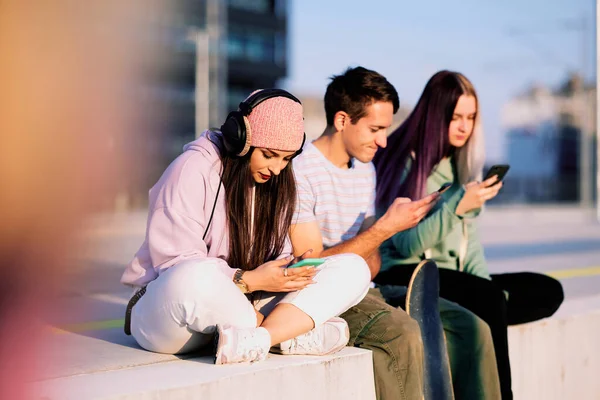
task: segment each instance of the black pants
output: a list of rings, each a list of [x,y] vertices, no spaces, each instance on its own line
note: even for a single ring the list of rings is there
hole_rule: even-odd
[[[440,268],[440,297],[455,302],[476,314],[488,324],[491,330],[496,355],[502,395],[502,399],[512,399],[510,363],[509,359],[507,326],[538,320],[550,316],[558,309],[564,298],[562,286],[558,280],[542,274],[525,272],[521,273],[492,274],[492,281],[462,272]],[[398,285],[407,286],[416,265],[414,266],[398,266],[378,274],[374,280],[378,285]],[[503,291],[508,292],[508,301]]]

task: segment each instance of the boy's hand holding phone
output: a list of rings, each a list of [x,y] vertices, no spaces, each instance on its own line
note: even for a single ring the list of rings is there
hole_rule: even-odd
[[[440,194],[436,191],[419,200],[412,201],[408,198],[397,197],[382,217],[378,219],[374,226],[375,227],[386,234],[386,236],[390,237],[397,233],[411,228],[415,226],[425,217],[440,198]]]
[[[442,194],[449,189],[452,185],[453,184],[449,182],[445,182],[437,191],[437,193]]]

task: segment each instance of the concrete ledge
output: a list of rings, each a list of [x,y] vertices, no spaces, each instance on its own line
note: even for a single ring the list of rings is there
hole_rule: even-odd
[[[514,399],[541,399],[548,400],[561,399],[600,400],[600,309],[582,314],[554,318],[509,328],[509,348],[512,370]]]
[[[184,359],[150,353],[140,349],[128,348],[96,338],[83,337],[79,335],[66,333],[56,339],[61,344],[71,343],[71,350],[78,350],[78,355],[51,378],[34,383],[36,393],[42,398],[50,400],[119,399],[280,399],[292,400],[319,399],[375,399],[371,352],[354,348],[346,348],[335,355],[319,357],[270,355],[266,361],[250,365],[246,364],[215,366],[212,357],[204,357]]]
[[[250,365],[214,366],[210,357],[184,358],[152,353],[140,349],[131,337],[125,336],[120,328],[77,334],[66,332],[50,334],[48,339],[49,349],[39,359],[35,368],[45,373],[44,379],[33,384],[39,397],[46,400],[127,399],[284,399],[288,400],[325,399],[375,399],[371,352],[349,347],[332,356],[312,357],[270,355],[267,361]],[[542,399],[546,400],[561,399],[600,400],[600,310],[595,297],[568,300],[554,318],[509,328],[509,343],[513,380],[513,390],[516,400]],[[584,303],[594,309],[583,307]]]

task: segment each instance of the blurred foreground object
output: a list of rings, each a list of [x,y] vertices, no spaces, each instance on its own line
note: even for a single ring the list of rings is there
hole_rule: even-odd
[[[0,0],[0,220],[0,399],[21,399],[31,397],[26,383],[36,378],[36,359],[44,349],[41,340],[43,314],[52,311],[51,293],[56,284],[60,282],[66,257],[76,251],[72,240],[77,228],[87,213],[98,209],[107,198],[113,198],[119,178],[127,173],[130,165],[143,162],[133,156],[132,135],[141,132],[155,110],[139,109],[138,89],[145,76],[145,69],[157,55],[148,31],[162,9],[150,1],[96,1],[56,0],[50,1]]]

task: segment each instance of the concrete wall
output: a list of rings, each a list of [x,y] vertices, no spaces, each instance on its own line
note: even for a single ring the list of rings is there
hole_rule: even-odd
[[[87,365],[91,370],[34,383],[36,398],[47,400],[144,400],[171,399],[175,400],[190,399],[215,400],[225,399],[246,400],[258,399],[263,400],[279,399],[292,400],[345,400],[350,399],[375,400],[375,392],[371,351],[348,347],[333,355],[319,357],[270,355],[266,361],[252,364],[237,364],[222,366],[214,366],[212,357],[194,358],[185,360],[148,362],[134,367],[126,366],[131,361],[121,358],[123,347],[99,341],[98,345],[107,347],[97,350],[104,354],[109,353],[122,362],[122,366],[99,371],[94,365]]]
[[[600,400],[600,309],[589,313],[557,319],[551,319],[509,328],[509,344],[515,400],[531,400],[535,399],[552,400],[557,399]]]

